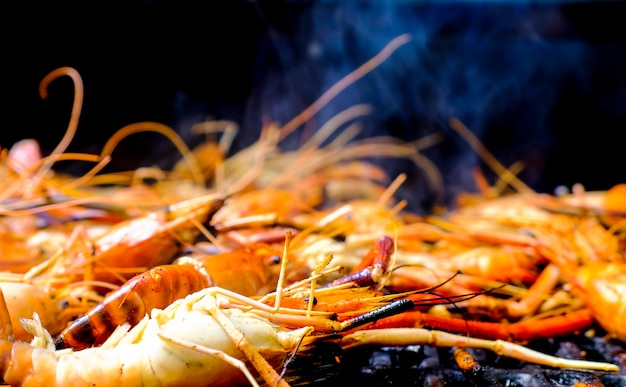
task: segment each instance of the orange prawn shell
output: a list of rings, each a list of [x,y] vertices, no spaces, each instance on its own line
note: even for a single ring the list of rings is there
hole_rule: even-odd
[[[60,300],[55,300],[43,287],[22,283],[0,283],[0,288],[4,296],[9,311],[15,339],[25,341],[31,341],[32,335],[26,332],[19,320],[23,318],[32,319],[34,311],[38,314],[43,325],[53,334],[60,331],[63,327],[59,326],[61,324],[57,319],[57,315],[60,310]]]
[[[214,197],[200,197],[187,200],[168,206],[166,211],[154,211],[147,215],[116,224],[94,242],[93,249],[93,257],[82,253],[73,265],[82,273],[85,265],[93,261],[96,265],[94,271],[96,279],[116,284],[121,284],[135,275],[155,266],[169,263],[177,254],[183,245],[192,243],[194,239],[200,232],[193,221],[202,223],[213,215],[221,206],[223,201]]]
[[[600,325],[610,334],[620,340],[626,342],[626,264],[621,263],[593,262],[579,268],[576,273],[574,282],[581,291],[581,295],[585,300],[587,307],[591,310],[594,317]]]
[[[280,252],[269,245],[258,243],[244,248],[214,255],[209,255],[193,258],[201,263],[204,269],[211,279],[214,286],[222,287],[243,295],[250,296],[264,294],[272,290],[277,282],[280,258]]]
[[[98,252],[96,253],[98,257],[98,263],[103,265],[112,267],[116,266],[120,256],[132,257],[133,266],[148,268],[161,264],[166,263],[162,257],[173,257],[180,248],[180,244],[167,233],[161,235],[163,227],[163,222],[155,218],[147,217],[129,220],[129,223],[123,224],[113,228],[103,237],[97,243]]]

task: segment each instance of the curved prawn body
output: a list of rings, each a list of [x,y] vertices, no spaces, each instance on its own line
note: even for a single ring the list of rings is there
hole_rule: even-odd
[[[202,271],[208,275],[211,285],[227,289],[245,296],[255,296],[265,294],[274,289],[278,278],[281,259],[280,253],[270,245],[263,243],[255,243],[242,248],[213,255],[192,256],[193,260],[197,261]],[[182,258],[174,262],[183,264],[188,261]]]
[[[121,287],[107,295],[104,301],[93,308],[86,314],[73,321],[57,338],[55,344],[58,349],[67,348],[82,349],[95,345],[100,345],[110,336],[117,326],[127,323],[132,327],[138,324],[145,315],[155,308],[163,309],[176,300],[209,286],[209,279],[206,274],[185,265],[165,265],[156,267],[129,280]]]
[[[626,263],[602,262],[591,262],[576,269],[572,274],[564,273],[579,291],[580,295],[596,320],[610,335],[626,343]]]
[[[538,255],[517,246],[504,246],[500,247],[484,245],[461,249],[446,254],[436,251],[420,253],[414,253],[406,251],[398,254],[398,264],[401,268],[395,273],[397,278],[392,278],[392,281],[398,281],[403,277],[414,278],[427,272],[431,272],[438,278],[444,278],[456,272],[460,272],[479,280],[498,281],[507,282],[514,281],[528,283],[533,281],[537,278],[536,265],[541,260]],[[455,283],[461,283],[460,277]],[[468,289],[473,287],[468,283]]]
[[[580,298],[595,320],[611,335],[626,342],[626,300],[624,296],[626,289],[626,263],[621,238],[602,224],[602,217],[594,216],[594,211],[601,211],[602,207],[597,194],[592,195],[587,202],[585,194],[572,198],[559,198],[543,195],[536,195],[534,201],[531,195],[514,196],[496,200],[481,207],[463,209],[460,219],[467,221],[474,217],[483,221],[483,229],[475,228],[470,231],[474,237],[503,245],[510,244],[518,244],[533,249],[537,254],[557,266],[562,278],[572,286],[575,295]],[[497,238],[489,239],[489,230],[495,230],[499,227],[508,227],[509,233],[499,233]],[[618,201],[615,199],[608,195],[609,200]]]
[[[223,205],[223,200],[213,195],[190,199],[172,205],[161,211],[153,211],[144,216],[119,223],[112,227],[94,241],[90,253],[81,253],[69,264],[70,268],[60,270],[84,270],[85,265],[94,264],[93,273],[94,279],[115,284],[120,284],[134,275],[149,268],[168,263],[181,251],[182,246],[191,244],[200,233],[197,225],[207,221]]]
[[[505,227],[483,217],[462,213],[451,213],[449,218],[428,217],[401,226],[398,233],[396,267],[388,282],[387,287],[395,291],[410,290],[415,288],[438,286],[438,290],[450,295],[471,293],[490,287],[494,287],[501,282],[513,282],[519,284],[528,284],[535,281],[539,274],[537,268],[548,260],[535,250],[536,240],[531,236],[524,235],[509,227]],[[454,281],[444,282],[454,275]]]
[[[308,327],[295,330],[282,329],[259,316],[236,309],[220,309],[220,288],[207,288],[175,302],[163,310],[156,309],[131,330],[121,330],[101,347],[90,348],[75,352],[70,350],[52,351],[50,342],[44,342],[43,348],[22,342],[12,340],[10,336],[10,323],[3,319],[0,341],[0,372],[5,382],[13,386],[43,385],[64,386],[122,385],[127,386],[191,386],[226,385],[243,380],[244,374],[253,385],[257,384],[243,362],[248,361],[255,366],[270,385],[280,384],[280,379],[269,365],[281,361],[285,355],[294,350],[304,335],[311,331]]]
[[[210,286],[218,286],[246,296],[264,293],[276,277],[272,270],[280,260],[270,246],[260,244],[247,248],[214,255],[207,255],[195,258],[181,257],[174,264],[157,266],[128,280],[123,286],[108,294],[102,302],[94,307],[87,313],[74,321],[58,335],[55,344],[58,349],[66,348],[81,349],[102,344],[113,333],[114,329],[123,324],[128,324],[133,327],[154,309],[163,309],[175,301]]]
[[[0,271],[24,274],[53,256],[65,247],[72,233],[67,230],[72,230],[77,225],[88,230],[95,230],[108,227],[123,220],[118,216],[113,216],[103,210],[67,205],[62,208],[37,212],[38,207],[34,207],[32,213],[25,209],[22,213],[0,216]]]
[[[270,243],[284,240],[285,227],[300,229],[308,227],[306,220],[313,210],[313,206],[319,203],[311,203],[297,193],[279,189],[264,188],[238,193],[229,198],[224,205],[212,218],[211,225],[226,241],[237,246],[244,246],[259,242],[265,242]]]
[[[572,294],[581,299],[599,325],[606,330],[608,334],[626,343],[626,299],[624,295],[626,290],[626,263],[624,259],[624,252],[620,246],[619,239],[601,226],[596,218],[586,217],[576,223],[578,227],[571,232],[564,235],[556,233],[547,235],[538,233],[541,245],[537,248],[551,260],[559,269],[564,280],[572,286]]]
[[[619,184],[604,193],[593,192],[550,202],[552,211],[565,211],[574,212],[571,216],[573,224],[571,232],[562,234],[549,235],[538,233],[538,238],[543,242],[541,246],[553,262],[558,265],[564,278],[574,286],[575,292],[584,302],[598,324],[612,336],[626,343],[626,259],[623,248],[623,237],[616,234],[624,220],[623,205],[625,197],[626,185]],[[611,225],[613,229],[606,229],[600,222]],[[587,216],[594,213],[599,216]]]

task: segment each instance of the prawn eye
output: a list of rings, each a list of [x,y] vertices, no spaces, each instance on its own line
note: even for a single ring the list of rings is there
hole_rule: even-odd
[[[274,255],[269,258],[269,262],[272,264],[279,264],[281,260],[281,257],[277,255]]]
[[[313,306],[317,305],[317,298],[315,297],[313,297]],[[304,299],[305,302],[308,303],[310,299],[310,296],[306,296]]]
[[[59,303],[61,310],[67,309],[70,305],[68,300],[61,300]]]
[[[141,183],[145,185],[150,187],[154,186],[159,183],[159,179],[158,181],[157,177],[150,176],[146,176],[141,178]]]

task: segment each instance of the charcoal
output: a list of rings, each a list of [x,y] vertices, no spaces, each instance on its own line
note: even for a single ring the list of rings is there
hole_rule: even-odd
[[[589,386],[626,387],[626,366],[619,372],[608,372],[550,368],[496,355],[491,351],[472,349],[467,350],[480,365],[480,372],[463,372],[454,361],[452,348],[436,348],[426,345],[416,345],[405,347],[387,347],[365,346],[344,350],[331,343],[323,343],[307,353],[299,354],[288,367],[285,376],[292,386],[332,386],[346,384],[362,387],[387,386],[436,386],[543,387],[573,386],[577,382]],[[527,345],[532,348],[550,354],[567,358],[609,362],[623,365],[626,358],[626,344],[601,336],[589,337],[582,335],[572,335],[566,337],[535,341]]]

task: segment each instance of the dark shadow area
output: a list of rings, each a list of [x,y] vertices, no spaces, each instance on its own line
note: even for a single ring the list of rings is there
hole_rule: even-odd
[[[380,2],[298,1],[256,1],[204,2],[133,1],[122,3],[34,3],[8,6],[4,15],[15,22],[2,24],[4,79],[0,146],[8,147],[22,138],[35,137],[49,153],[62,137],[70,111],[72,88],[68,79],[59,79],[51,85],[47,102],[38,98],[38,83],[47,73],[60,66],[72,66],[80,72],[86,89],[79,130],[69,150],[97,153],[112,133],[131,122],[156,121],[173,127],[192,145],[202,140],[189,132],[192,124],[208,117],[237,121],[241,129],[232,151],[242,148],[256,139],[264,119],[286,123],[345,75],[369,59],[395,37],[408,32],[413,39],[376,70],[343,92],[315,117],[311,127],[318,127],[343,109],[359,103],[372,104],[373,114],[363,120],[361,138],[384,133],[411,141],[441,131],[444,141],[424,151],[444,175],[445,196],[435,196],[420,169],[402,160],[382,161],[392,176],[407,170],[410,177],[401,194],[418,210],[428,209],[433,203],[448,201],[461,190],[474,190],[471,168],[482,167],[490,179],[495,178],[462,138],[449,127],[448,120],[456,116],[471,129],[506,167],[519,160],[526,166],[519,176],[537,191],[552,192],[556,186],[583,183],[590,191],[626,181],[626,173],[620,166],[626,134],[626,25],[620,21],[626,9],[623,2],[542,2],[520,1],[488,2],[414,1]],[[173,146],[157,135],[143,134],[126,138],[117,149],[110,169],[127,169],[156,163],[167,169],[178,157]],[[293,149],[310,133],[303,129],[286,139],[284,146]],[[80,167],[66,166],[71,172],[80,173]]]

